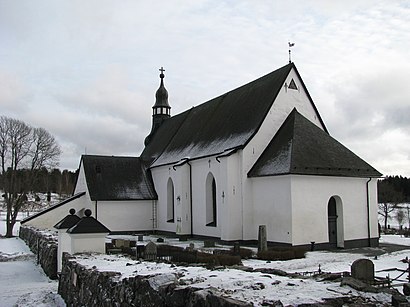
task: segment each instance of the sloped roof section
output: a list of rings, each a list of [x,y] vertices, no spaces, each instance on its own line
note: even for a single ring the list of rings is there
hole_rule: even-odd
[[[289,174],[320,175],[352,177],[379,177],[382,175],[375,169],[325,132],[307,119],[295,109],[289,115],[270,143],[252,168],[248,173],[248,177],[256,177]]]
[[[24,223],[34,219],[42,215],[66,204],[72,201],[85,195],[86,193],[84,192],[80,192],[56,204],[41,211],[26,218],[21,221],[21,224],[25,224]]]
[[[135,157],[98,156],[98,155],[83,155],[82,158],[89,193],[92,200],[148,200],[157,198],[150,173],[147,169],[148,165],[139,158]]]
[[[227,150],[245,145],[256,133],[267,114],[292,68],[296,69],[293,62],[279,69],[256,80],[191,109],[179,115],[166,120],[153,137],[152,141],[143,152],[142,158],[153,157],[157,159],[152,163],[152,167],[178,162],[184,158],[194,159],[219,154]]]
[[[74,214],[70,214],[65,217],[53,226],[55,227],[53,228],[60,229],[68,229],[75,225],[75,224],[79,222],[80,218],[76,215]]]
[[[110,230],[100,222],[93,217],[90,216],[86,217],[88,216],[81,218],[76,224],[67,230],[68,233],[75,234],[96,233],[110,233]]]

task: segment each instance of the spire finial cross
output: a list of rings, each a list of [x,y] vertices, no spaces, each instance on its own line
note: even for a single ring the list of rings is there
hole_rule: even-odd
[[[162,73],[160,73],[160,78],[163,79],[164,77],[164,73],[165,69],[162,67],[158,70]]]
[[[289,51],[289,63],[292,63],[291,58],[291,48],[294,47],[295,43],[291,43],[290,40],[288,43],[289,49],[288,53]]]

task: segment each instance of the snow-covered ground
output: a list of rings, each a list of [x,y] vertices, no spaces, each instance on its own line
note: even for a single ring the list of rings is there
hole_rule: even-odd
[[[163,277],[178,276],[179,283],[183,286],[192,286],[204,288],[211,287],[230,297],[249,302],[253,302],[255,306],[261,305],[263,301],[281,300],[284,305],[319,302],[324,298],[333,298],[343,296],[361,296],[379,304],[391,302],[391,296],[383,293],[361,293],[346,286],[341,287],[339,282],[321,282],[312,278],[292,278],[256,272],[251,273],[236,269],[210,270],[202,267],[188,266],[173,266],[161,263],[134,261],[128,258],[111,255],[84,255],[76,257],[78,261],[89,268],[95,267],[101,271],[119,271],[122,279],[136,274],[147,275],[169,273]],[[0,306],[40,306],[44,307],[59,306],[66,306],[57,292],[57,282],[49,280],[36,263],[36,258],[19,238],[4,239],[0,237]],[[366,249],[366,253],[361,254],[356,250],[340,252],[326,252],[322,251],[308,252],[306,258],[287,261],[277,261],[243,260],[243,265],[255,268],[274,268],[289,272],[297,272],[316,271],[320,265],[322,271],[331,272],[337,272],[350,271],[350,265],[358,258],[368,258],[374,262],[376,271],[392,268],[407,269],[407,264],[401,262],[406,256],[410,257],[410,238],[391,235],[382,236],[381,242],[409,246],[408,249],[381,255],[376,258],[363,256],[373,249]],[[187,247],[192,242],[181,242],[176,239],[166,239],[166,243]],[[203,241],[194,241],[195,247],[203,249]],[[385,277],[388,272],[377,272],[376,276]],[[389,271],[390,277],[394,278],[397,274]],[[4,227],[1,222],[0,233],[4,233]],[[154,238],[144,236],[145,240]]]
[[[35,256],[29,249],[21,239],[17,238],[0,238],[0,307],[19,306],[63,307],[65,304],[61,297],[57,294],[57,289],[58,285],[57,281],[52,281],[45,275],[40,266],[36,265],[36,260]]]
[[[257,272],[246,272],[236,269],[211,270],[201,267],[191,266],[183,267],[160,263],[132,261],[128,258],[109,255],[94,255],[84,255],[77,257],[77,261],[89,268],[96,268],[100,271],[114,271],[122,273],[120,279],[129,277],[136,274],[141,275],[165,274],[165,276],[180,276],[179,283],[183,285],[188,285],[200,288],[213,288],[228,296],[244,301],[251,302],[256,306],[261,306],[263,302],[281,300],[284,305],[295,305],[303,303],[310,303],[321,302],[325,298],[333,298],[343,296],[361,296],[370,300],[374,303],[387,304],[391,303],[391,295],[383,293],[367,293],[359,292],[347,286],[341,287],[339,282],[321,282],[312,278],[291,278]],[[310,272],[318,270],[319,264],[323,272],[350,272],[350,266],[356,260],[362,258],[370,259],[374,262],[376,271],[394,268],[407,269],[407,264],[399,261],[410,255],[410,249],[384,254],[376,258],[363,256],[357,250],[350,252],[326,252],[322,251],[308,252],[306,258],[286,261],[279,261],[243,260],[243,265],[255,268],[272,268],[294,273]],[[382,241],[386,243],[402,244],[410,246],[410,239],[397,236],[385,236]],[[375,276],[387,277],[387,272],[378,272]],[[389,272],[390,278],[395,278],[399,273]],[[367,253],[372,250],[366,249]],[[407,275],[401,278],[405,279]]]

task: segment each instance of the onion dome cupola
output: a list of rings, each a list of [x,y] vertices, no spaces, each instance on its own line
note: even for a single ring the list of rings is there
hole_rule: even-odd
[[[152,107],[153,111],[152,116],[152,128],[150,133],[145,140],[145,146],[149,143],[152,137],[155,132],[166,119],[170,118],[171,114],[171,108],[168,102],[168,92],[164,85],[164,76],[165,78],[164,71],[165,71],[162,66],[159,70],[161,72],[159,76],[161,80],[160,85],[155,95],[156,99],[154,106]]]

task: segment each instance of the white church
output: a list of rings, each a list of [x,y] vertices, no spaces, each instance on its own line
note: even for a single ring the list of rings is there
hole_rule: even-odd
[[[139,157],[82,155],[76,186],[71,198],[26,219],[21,223],[42,228],[51,228],[73,208],[82,215],[85,209],[91,209],[94,217],[114,233],[154,232],[182,236],[212,238],[223,241],[257,242],[259,225],[266,225],[268,244],[287,246],[310,246],[313,241],[318,248],[346,248],[378,245],[377,192],[377,179],[382,174],[329,135],[325,125],[294,64],[291,63],[260,78],[172,117],[162,68],[152,116],[152,130],[145,140],[145,148]]]

